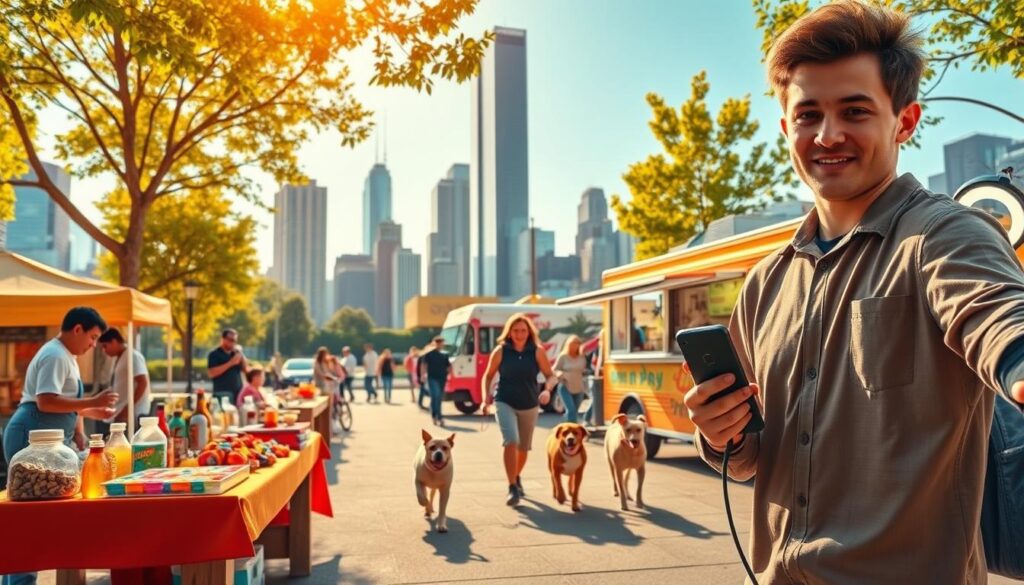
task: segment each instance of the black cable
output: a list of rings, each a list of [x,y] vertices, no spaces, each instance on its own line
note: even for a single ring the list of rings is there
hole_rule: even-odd
[[[723,455],[722,474],[722,482],[725,506],[728,522],[733,540],[737,551],[748,576],[753,585],[759,585],[756,579],[741,546],[733,520],[728,492],[728,466],[729,456],[733,448],[733,441],[729,440]]]

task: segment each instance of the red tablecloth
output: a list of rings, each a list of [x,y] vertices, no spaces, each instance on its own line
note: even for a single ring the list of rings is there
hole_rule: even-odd
[[[254,552],[252,543],[281,512],[308,474],[311,479],[311,509],[328,517],[333,514],[322,460],[331,458],[329,448],[317,433],[304,449],[278,461],[275,466],[258,471],[223,495],[114,498],[91,500],[76,499],[50,502],[11,502],[0,492],[0,574],[53,569],[109,568],[113,569],[194,563],[251,556]]]

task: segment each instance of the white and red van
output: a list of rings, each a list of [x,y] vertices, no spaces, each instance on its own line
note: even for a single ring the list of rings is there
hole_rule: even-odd
[[[481,385],[490,354],[509,317],[518,312],[526,313],[537,327],[544,348],[553,364],[568,337],[575,333],[583,342],[582,352],[589,353],[599,345],[602,313],[599,307],[564,307],[552,305],[509,304],[471,304],[449,312],[441,333],[445,340],[446,350],[451,356],[452,378],[446,389],[445,400],[453,401],[460,412],[470,414],[478,410],[482,402]]]

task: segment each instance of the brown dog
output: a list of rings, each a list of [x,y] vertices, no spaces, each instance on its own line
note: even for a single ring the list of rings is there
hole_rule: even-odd
[[[427,431],[422,430],[423,443],[419,447],[414,460],[415,482],[416,493],[419,504],[425,508],[425,517],[430,518],[434,512],[433,508],[434,496],[439,490],[440,498],[436,527],[439,534],[448,532],[446,511],[454,474],[451,452],[454,442],[454,433],[446,439],[434,439]],[[428,498],[427,489],[431,490]]]
[[[644,438],[646,423],[646,418],[642,414],[634,420],[629,420],[626,414],[618,414],[614,419],[613,424],[608,427],[605,438],[605,448],[613,481],[614,496],[620,497],[621,510],[628,511],[627,498],[632,499],[627,492],[630,471],[636,470],[638,483],[636,493],[636,504],[639,509],[644,509],[642,491],[645,475],[645,465],[647,454]]]
[[[587,459],[586,451],[583,444],[588,434],[583,426],[573,423],[561,423],[554,428],[547,441],[548,464],[553,486],[553,497],[561,504],[565,504],[566,496],[562,483],[562,475],[569,475],[569,494],[571,498],[572,511],[577,512],[581,509],[579,502],[579,489]]]

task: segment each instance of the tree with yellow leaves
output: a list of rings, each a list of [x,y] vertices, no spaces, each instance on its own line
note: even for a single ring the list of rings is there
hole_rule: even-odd
[[[714,120],[705,102],[710,86],[704,71],[692,78],[690,98],[677,110],[666,104],[663,98],[652,93],[646,96],[654,114],[649,126],[664,150],[630,166],[623,176],[633,198],[626,203],[617,195],[613,195],[612,204],[621,229],[638,238],[636,259],[643,259],[664,253],[701,232],[715,219],[762,208],[765,204],[790,198],[797,181],[790,166],[786,141],[780,136],[771,149],[768,143],[753,143],[760,124],[750,118],[750,97],[726,99]]]

